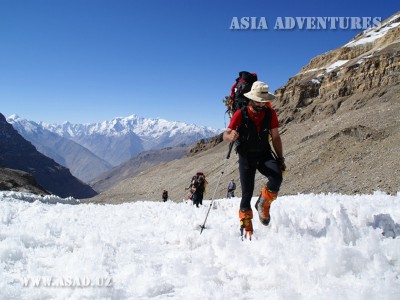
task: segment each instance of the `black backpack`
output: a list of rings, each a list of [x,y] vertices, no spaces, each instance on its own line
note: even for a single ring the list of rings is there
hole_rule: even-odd
[[[239,71],[239,76],[236,80],[235,84],[232,86],[231,91],[231,99],[233,99],[232,110],[232,114],[237,110],[247,106],[248,102],[248,98],[245,97],[244,94],[250,91],[253,83],[258,80],[257,75],[256,73],[252,73],[245,71],[241,71],[240,73]]]

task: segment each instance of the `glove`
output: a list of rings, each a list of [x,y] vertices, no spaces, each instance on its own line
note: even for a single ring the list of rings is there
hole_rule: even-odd
[[[284,157],[281,157],[277,159],[278,163],[279,163],[282,174],[283,176],[286,172],[286,168],[285,159]]]

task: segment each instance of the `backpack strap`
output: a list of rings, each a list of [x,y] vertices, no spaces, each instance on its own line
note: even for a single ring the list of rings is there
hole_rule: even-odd
[[[235,142],[236,148],[236,152],[243,154],[247,152],[248,141],[252,139],[254,144],[254,137],[249,136],[254,133],[256,129],[254,123],[251,119],[247,111],[247,107],[243,107],[241,110],[242,118],[242,122],[238,129],[239,133],[239,139]],[[269,151],[272,151],[271,147],[269,143],[271,135],[271,126],[272,114],[271,109],[267,105],[264,109],[265,113],[264,119],[261,125],[261,129],[257,136],[265,143],[268,143],[268,145],[265,144],[265,150],[268,146]],[[268,130],[266,135],[265,130]]]

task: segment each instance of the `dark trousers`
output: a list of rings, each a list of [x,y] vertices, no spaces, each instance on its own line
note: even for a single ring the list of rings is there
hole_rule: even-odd
[[[253,195],[255,180],[256,169],[260,172],[260,173],[268,178],[267,188],[273,192],[278,193],[282,182],[282,174],[279,163],[270,155],[265,156],[261,156],[243,155],[239,154],[239,167],[240,177],[242,192],[242,197],[240,205],[240,209],[243,211],[251,209],[251,199]]]
[[[195,192],[193,195],[192,201],[193,199],[193,204],[197,206],[198,208],[200,204],[201,205],[202,205],[203,195],[203,193],[199,193]]]

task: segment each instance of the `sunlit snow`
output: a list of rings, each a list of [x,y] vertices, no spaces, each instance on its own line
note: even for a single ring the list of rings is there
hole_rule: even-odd
[[[360,38],[349,42],[343,47],[352,47],[370,43],[372,43],[376,40],[381,38],[387,34],[390,30],[399,26],[400,24],[400,15],[396,15],[386,22],[377,27],[372,28],[364,31]]]
[[[254,239],[241,242],[237,215],[240,198],[215,200],[204,230],[200,236],[199,226],[203,222],[211,201],[199,208],[183,202],[139,202],[116,205],[79,204],[75,199],[46,198],[14,192],[0,192],[0,299],[232,299],[400,299],[400,192],[395,197],[378,192],[372,195],[349,196],[333,194],[281,196],[274,202],[271,210],[272,220],[269,227],[264,227],[254,219]],[[77,205],[64,204],[69,202]]]
[[[335,69],[343,65],[349,61],[347,60],[339,60],[335,62],[325,68],[327,73],[329,73]]]

